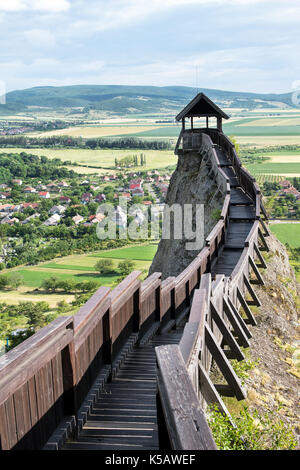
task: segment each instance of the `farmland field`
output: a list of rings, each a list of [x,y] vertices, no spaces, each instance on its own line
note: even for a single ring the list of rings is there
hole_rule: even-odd
[[[300,128],[298,135],[284,135],[286,136],[280,135],[262,135],[254,136],[248,135],[246,136],[236,135],[236,139],[239,144],[248,147],[254,147],[261,148],[271,146],[295,145],[300,145]],[[227,135],[235,135],[233,132]]]
[[[262,163],[248,164],[245,165],[250,173],[254,175],[261,174],[287,175],[300,176],[300,161],[293,163],[272,163],[266,162]]]
[[[125,248],[110,250],[102,252],[97,255],[101,258],[108,258],[125,259],[138,260],[151,261],[156,253],[157,248],[157,244],[153,243],[148,245],[127,247]],[[90,256],[95,256],[94,254]]]
[[[94,138],[110,136],[133,134],[137,133],[138,134],[147,131],[155,130],[156,128],[161,129],[157,126],[133,125],[116,125],[114,126],[91,126],[71,127],[47,132],[31,134],[38,137],[42,137],[61,136],[67,135],[73,137]]]
[[[1,292],[1,300],[10,304],[14,304],[20,301],[29,300],[33,301],[46,300],[52,308],[58,301],[62,300],[71,301],[75,296],[60,293],[53,294],[45,293],[39,289],[43,280],[53,276],[63,280],[72,279],[79,282],[90,280],[96,281],[98,285],[111,286],[116,283],[120,275],[117,269],[119,262],[125,259],[133,260],[134,264],[134,268],[143,272],[142,277],[145,277],[157,248],[157,244],[151,242],[150,244],[133,246],[117,249],[92,253],[88,255],[73,255],[56,259],[51,262],[41,263],[35,266],[25,266],[3,271],[3,275],[15,272],[19,273],[22,277],[25,284],[16,291],[9,291]],[[94,267],[96,263],[100,258],[111,258],[113,262],[113,271],[106,275],[101,275],[96,272]]]
[[[271,224],[270,228],[272,232],[283,244],[287,244],[294,248],[300,248],[300,223],[291,223],[283,224],[285,223],[279,224]],[[300,261],[290,254],[290,265],[294,268],[297,282],[300,283]]]
[[[300,247],[300,224],[298,223],[290,223],[284,224],[271,224],[270,227],[271,230],[282,243],[284,244],[288,243],[291,247],[296,248]]]
[[[115,163],[115,158],[119,159],[131,155],[140,155],[142,152],[146,157],[146,163],[143,167],[143,170],[148,169],[156,169],[163,168],[170,165],[175,165],[177,162],[177,158],[172,150],[124,150],[106,149],[102,150],[78,149],[57,149],[39,148],[35,149],[15,148],[5,148],[0,149],[0,153],[16,153],[25,152],[40,156],[45,156],[49,158],[58,158],[64,161],[70,161],[77,164],[90,165],[94,167],[98,167],[104,169],[114,169]],[[97,169],[89,168],[87,172],[93,173],[97,172]]]

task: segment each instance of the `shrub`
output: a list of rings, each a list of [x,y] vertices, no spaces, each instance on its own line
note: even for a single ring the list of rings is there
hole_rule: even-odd
[[[98,260],[95,266],[95,268],[99,273],[100,274],[107,274],[113,271],[113,263],[111,259],[102,259]]]
[[[129,260],[124,260],[119,263],[118,266],[119,271],[122,277],[125,277],[130,274],[133,270],[135,265],[134,265],[133,261]]]
[[[291,450],[295,448],[297,443],[292,431],[291,427],[287,427],[285,423],[278,418],[275,411],[271,411],[259,416],[257,409],[251,415],[247,407],[242,410],[239,415],[234,418],[234,423],[236,427],[233,427],[228,417],[221,414],[216,407],[211,407],[209,411],[208,422],[213,434],[217,447],[221,450]]]

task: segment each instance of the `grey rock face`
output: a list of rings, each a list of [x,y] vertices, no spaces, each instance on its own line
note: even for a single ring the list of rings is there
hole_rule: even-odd
[[[193,232],[196,228],[196,204],[204,204],[204,221],[202,218],[202,224],[204,224],[204,240],[216,223],[219,218],[218,210],[221,210],[225,195],[218,188],[213,174],[208,175],[210,170],[203,159],[204,154],[190,151],[186,151],[179,155],[177,167],[171,178],[166,200],[166,205],[171,206],[174,204],[180,204],[184,215],[184,204],[192,204],[192,221],[188,220],[192,225]],[[174,239],[174,221],[171,215],[170,232],[171,236],[170,239],[161,239],[155,256],[149,270],[149,275],[155,272],[162,272],[162,280],[170,276],[176,276],[182,272],[193,260],[196,255],[201,251],[204,243],[195,250],[186,250],[186,243],[194,240],[184,232],[186,226],[183,222],[182,239]],[[178,219],[175,223],[178,231]]]

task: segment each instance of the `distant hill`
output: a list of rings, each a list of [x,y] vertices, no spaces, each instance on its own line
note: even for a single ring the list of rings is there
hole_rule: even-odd
[[[210,89],[196,89],[191,87],[169,86],[163,87],[141,86],[101,85],[77,85],[73,86],[53,87],[47,86],[9,92],[6,97],[6,105],[0,106],[0,114],[31,112],[36,112],[44,110],[61,111],[72,114],[86,115],[94,112],[102,114],[115,115],[133,115],[137,114],[170,115],[174,116],[190,100],[199,92],[203,92],[219,105],[224,108],[233,107],[249,109],[262,108],[294,107],[291,98],[291,93],[281,94],[262,94],[225,91]]]

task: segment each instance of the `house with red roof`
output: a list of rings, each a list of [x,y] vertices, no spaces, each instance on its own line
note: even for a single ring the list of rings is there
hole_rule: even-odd
[[[50,197],[50,193],[47,191],[40,191],[39,194],[40,197],[44,199],[49,199]]]

